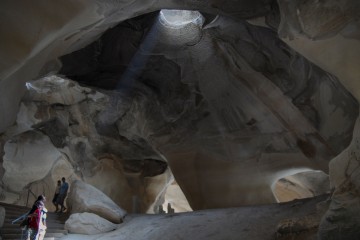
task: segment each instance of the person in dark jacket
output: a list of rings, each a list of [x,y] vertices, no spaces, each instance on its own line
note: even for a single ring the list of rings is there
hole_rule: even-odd
[[[54,195],[52,202],[56,208],[55,212],[58,212],[59,210],[57,200],[60,192],[61,182],[59,179],[57,182],[57,184]]]

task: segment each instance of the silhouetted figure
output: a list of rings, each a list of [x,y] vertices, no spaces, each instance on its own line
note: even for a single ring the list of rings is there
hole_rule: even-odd
[[[64,177],[62,177],[62,182],[59,193],[56,203],[57,203],[57,208],[59,204],[61,206],[60,211],[61,212],[65,211],[66,209],[66,207],[64,205],[64,201],[67,195],[68,190],[69,186],[70,185],[66,182]]]
[[[172,208],[170,203],[168,203],[167,208],[168,213],[167,211],[168,214],[175,213],[175,210]]]
[[[57,182],[57,184],[54,195],[52,202],[56,208],[55,212],[58,212],[59,209],[58,208],[57,200],[60,192],[61,182],[59,179]]]
[[[163,214],[166,212],[163,210],[163,206],[161,205],[159,205],[158,208],[158,212],[159,214]]]

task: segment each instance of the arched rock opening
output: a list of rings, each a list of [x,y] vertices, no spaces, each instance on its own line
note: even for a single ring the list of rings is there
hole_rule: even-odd
[[[306,171],[286,176],[278,180],[275,184],[273,190],[275,197],[278,202],[286,202],[291,201],[296,199],[309,198],[329,193],[330,191],[330,184],[328,175],[321,171]]]

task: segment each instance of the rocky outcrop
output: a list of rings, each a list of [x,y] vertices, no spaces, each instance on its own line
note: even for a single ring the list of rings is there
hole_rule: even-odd
[[[69,218],[65,223],[65,227],[64,228],[69,231],[69,233],[92,235],[109,232],[116,229],[117,225],[110,222],[103,218],[102,218],[95,214],[91,213],[83,212],[85,213],[80,213],[72,214]]]
[[[28,131],[13,137],[5,143],[4,149],[5,153],[3,160],[3,168],[5,169],[5,173],[2,179],[4,186],[10,190],[18,192],[22,190],[24,187],[33,182],[43,179],[51,169],[55,162],[63,158],[62,154],[52,145],[48,136],[36,131]]]
[[[90,185],[78,180],[71,183],[72,188],[69,194],[69,201],[72,214],[73,213],[85,213],[83,212],[93,213],[111,222],[116,223],[121,223],[126,214],[126,212],[118,206],[108,197],[98,189]]]
[[[35,200],[33,196],[27,201],[29,189],[36,195],[44,194],[50,199],[54,194],[56,182],[63,177],[70,181],[80,179],[95,186],[104,192],[118,204],[131,212],[133,207],[132,196],[137,196],[139,203],[138,211],[143,212],[148,211],[169,180],[171,175],[167,171],[167,165],[155,151],[149,146],[141,146],[141,143],[133,142],[119,135],[119,130],[114,124],[110,125],[104,120],[98,118],[99,112],[103,111],[109,101],[110,93],[101,93],[92,89],[79,86],[76,82],[57,76],[48,76],[28,84],[28,91],[22,102],[16,125],[11,128],[2,136],[1,141],[4,147],[3,170],[2,176],[4,200],[9,203],[30,204]],[[156,188],[152,186],[154,180],[160,185]],[[116,121],[116,119],[105,118],[109,121]],[[160,174],[160,179],[152,179]],[[48,208],[52,210],[53,206],[49,204]],[[115,112],[112,114],[121,114],[121,112]],[[129,168],[135,170],[129,172]]]
[[[330,162],[330,178],[331,184],[334,189],[329,209],[324,216],[320,225],[319,236],[321,240],[334,239],[360,239],[360,222],[359,218],[360,210],[360,195],[359,191],[360,187],[360,164],[359,159],[360,155],[360,120],[358,119],[354,130],[353,139],[349,147]]]
[[[349,92],[351,92],[358,101],[360,98],[360,90],[359,82],[360,70],[358,67],[360,53],[358,12],[360,8],[359,2],[355,0],[333,1],[319,1],[315,0],[305,1],[297,0],[293,1],[289,0],[278,0],[281,17],[281,22],[278,30],[281,38],[291,47],[321,68],[333,74],[339,79]]]

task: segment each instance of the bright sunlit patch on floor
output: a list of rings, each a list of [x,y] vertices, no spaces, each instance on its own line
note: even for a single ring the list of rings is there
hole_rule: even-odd
[[[204,19],[200,13],[200,12],[196,11],[178,10],[170,10],[164,9],[160,11],[160,20],[162,24],[167,26],[170,27],[176,28],[180,28],[190,23],[193,23],[197,25],[202,25],[204,21]]]

